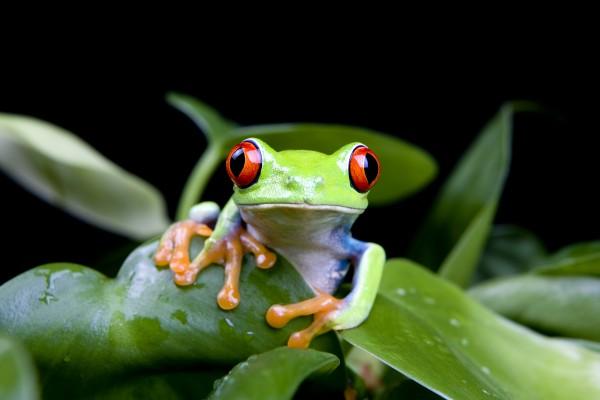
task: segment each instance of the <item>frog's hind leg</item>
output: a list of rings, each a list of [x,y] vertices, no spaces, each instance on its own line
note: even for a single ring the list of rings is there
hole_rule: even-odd
[[[283,328],[290,320],[302,316],[314,315],[314,319],[310,326],[303,330],[296,332],[289,337],[288,344],[289,347],[302,348],[307,348],[314,337],[330,329],[328,323],[331,319],[331,314],[342,307],[343,301],[332,296],[326,293],[319,293],[313,298],[298,303],[286,305],[274,305],[270,307],[266,315],[267,322],[273,327],[278,328]]]
[[[283,327],[292,319],[302,316],[314,315],[313,323],[307,328],[301,331],[293,333],[288,340],[288,347],[308,347],[315,336],[326,332],[332,329],[349,329],[357,326],[367,318],[376,296],[385,261],[385,253],[382,247],[376,244],[357,242],[355,254],[351,254],[355,270],[352,291],[343,299],[338,299],[326,293],[318,293],[314,298],[290,305],[272,305],[266,313],[266,320],[272,327],[279,328]]]

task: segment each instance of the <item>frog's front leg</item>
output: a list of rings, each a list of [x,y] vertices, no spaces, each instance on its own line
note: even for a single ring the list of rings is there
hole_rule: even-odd
[[[338,299],[327,293],[318,293],[314,298],[290,305],[272,305],[266,313],[266,321],[273,327],[282,328],[291,320],[298,317],[312,315],[314,316],[312,324],[306,329],[293,333],[288,340],[288,347],[304,348],[309,346],[313,338],[332,329],[340,330],[352,328],[358,326],[367,318],[375,299],[382,274],[385,261],[385,253],[382,247],[373,243],[361,243],[360,249],[352,258],[355,269],[352,291],[343,299]]]
[[[229,310],[235,308],[240,302],[239,287],[239,279],[243,255],[249,252],[253,253],[256,258],[257,266],[261,268],[269,268],[273,266],[276,260],[276,256],[255,239],[243,226],[239,211],[234,202],[230,200],[219,216],[213,231],[206,224],[214,212],[204,205],[211,203],[202,203],[194,208],[190,213],[191,219],[175,223],[167,231],[162,238],[155,256],[155,262],[157,266],[169,266],[173,273],[173,279],[177,285],[184,286],[193,284],[201,271],[213,263],[224,265],[225,277],[223,286],[217,298],[217,303],[222,309]],[[196,235],[203,236],[209,236],[205,243],[203,248],[192,262],[189,257],[189,248],[191,239]]]

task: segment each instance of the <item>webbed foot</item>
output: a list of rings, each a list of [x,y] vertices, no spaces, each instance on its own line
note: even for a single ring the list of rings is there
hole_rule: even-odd
[[[217,302],[220,307],[225,310],[230,310],[236,307],[240,302],[239,287],[239,279],[243,254],[250,252],[256,256],[257,267],[265,269],[272,267],[276,260],[276,255],[270,251],[251,235],[243,227],[238,227],[218,239],[211,237],[206,240],[204,247],[194,260],[190,262],[189,253],[189,245],[193,236],[209,236],[213,233],[209,227],[191,220],[186,220],[172,225],[162,238],[155,256],[155,262],[157,266],[169,266],[173,273],[174,282],[181,287],[193,284],[201,271],[213,263],[224,265],[225,273],[224,285],[218,295]]]
[[[314,315],[314,319],[310,326],[303,330],[293,333],[288,340],[288,347],[299,348],[305,348],[309,346],[313,338],[318,335],[326,332],[331,329],[330,323],[334,317],[344,304],[343,300],[338,299],[326,293],[321,293],[313,298],[298,303],[286,305],[281,305],[277,304],[270,307],[266,314],[266,319],[270,326],[277,328],[283,328],[290,320],[302,316]]]

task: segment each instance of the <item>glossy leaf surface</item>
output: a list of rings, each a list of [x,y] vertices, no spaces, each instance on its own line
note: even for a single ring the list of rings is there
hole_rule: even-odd
[[[491,398],[506,399],[539,399],[594,398],[600,396],[600,354],[557,340],[546,338],[497,315],[480,305],[456,287],[408,260],[390,260],[386,266],[379,296],[367,321],[357,328],[343,332],[342,336],[351,343],[371,353],[407,376],[446,398],[467,400]]]
[[[45,394],[54,395],[64,390],[60,383],[66,381],[75,396],[85,387],[87,391],[119,376],[169,370],[175,366],[180,370],[215,364],[231,365],[250,356],[285,344],[290,333],[308,325],[308,317],[292,321],[285,329],[273,329],[263,320],[266,311],[271,304],[294,302],[312,297],[312,293],[298,274],[282,257],[270,271],[257,269],[252,258],[247,256],[241,275],[241,303],[234,311],[223,311],[216,305],[216,296],[223,283],[223,267],[213,266],[202,272],[195,284],[184,289],[173,285],[170,269],[156,269],[151,258],[156,242],[141,247],[128,258],[115,280],[88,268],[72,264],[51,264],[39,267],[22,274],[0,287],[0,329],[20,338],[42,368]],[[339,353],[339,344],[332,333],[316,340],[313,347]]]
[[[108,160],[80,139],[63,129],[43,121],[29,117],[5,114],[0,114],[0,168],[16,181],[35,194],[50,203],[94,225],[136,239],[146,239],[164,230],[168,224],[165,203],[160,193],[146,182],[122,169]]]

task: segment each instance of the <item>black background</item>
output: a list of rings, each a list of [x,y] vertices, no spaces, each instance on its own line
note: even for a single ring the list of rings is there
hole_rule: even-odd
[[[534,100],[546,108],[544,113],[518,116],[515,127],[513,163],[496,222],[522,225],[538,234],[552,251],[572,242],[598,238],[598,105],[598,72],[586,50],[573,47],[571,43],[556,44],[554,38],[534,37],[521,52],[496,48],[484,55],[478,48],[459,52],[451,42],[439,49],[422,48],[417,53],[400,45],[360,52],[350,43],[342,51],[336,42],[327,42],[325,52],[314,54],[310,48],[293,48],[288,42],[284,58],[277,49],[269,52],[231,50],[226,61],[199,45],[186,50],[154,48],[152,44],[140,45],[134,40],[122,44],[117,54],[111,48],[81,53],[80,48],[66,60],[51,49],[23,63],[18,54],[5,59],[0,70],[0,111],[31,115],[71,130],[117,164],[157,186],[166,197],[172,215],[187,175],[206,145],[203,137],[188,119],[165,104],[164,95],[173,89],[196,96],[240,124],[283,122],[331,122],[362,126],[399,136],[428,150],[437,160],[441,171],[435,182],[419,194],[387,208],[370,208],[353,229],[358,238],[382,243],[391,256],[401,255],[428,209],[442,181],[487,120],[491,118],[503,102],[512,99]],[[0,173],[2,237],[2,281],[43,262],[66,261],[95,265],[114,249],[128,244],[126,239],[96,229],[40,201]],[[224,202],[232,190],[223,169],[212,180],[205,198]]]

